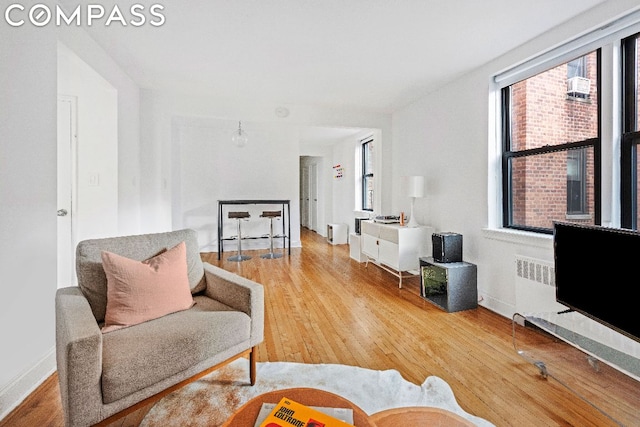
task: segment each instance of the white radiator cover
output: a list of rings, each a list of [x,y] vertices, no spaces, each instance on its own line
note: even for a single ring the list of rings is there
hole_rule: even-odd
[[[558,317],[557,313],[568,309],[555,301],[555,274],[554,263],[524,256],[515,255],[514,271],[516,288],[516,312],[525,315],[532,315],[551,322],[620,351],[624,352],[640,359],[640,343],[633,340],[596,321],[576,312],[565,313]]]
[[[524,256],[516,255],[514,268],[516,299],[516,312],[520,313],[545,312],[560,311],[566,309],[566,307],[556,302],[555,295],[555,273],[554,264],[551,262]]]

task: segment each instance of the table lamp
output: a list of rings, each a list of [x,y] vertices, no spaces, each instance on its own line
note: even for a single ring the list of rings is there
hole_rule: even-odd
[[[415,198],[424,197],[424,176],[407,176],[403,178],[403,186],[405,195],[411,198],[411,210],[409,220],[408,227],[418,227],[419,225],[416,218],[415,219],[414,208]]]

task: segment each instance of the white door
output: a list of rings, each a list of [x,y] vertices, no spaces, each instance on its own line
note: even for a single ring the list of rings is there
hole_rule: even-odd
[[[309,216],[309,170],[308,166],[304,166],[302,169],[301,195],[301,212],[300,217],[302,226],[308,228],[310,225],[308,220]]]
[[[309,192],[310,204],[309,208],[310,212],[309,217],[310,226],[311,230],[318,231],[318,165],[315,163],[310,165],[309,170]]]
[[[74,220],[75,168],[77,103],[75,97],[61,96],[58,98],[57,121],[57,209],[57,284],[58,288],[75,285],[74,262]]]

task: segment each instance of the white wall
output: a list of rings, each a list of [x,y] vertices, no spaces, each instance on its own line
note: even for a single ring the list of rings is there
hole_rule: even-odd
[[[174,119],[172,173],[174,193],[172,228],[192,228],[198,231],[200,245],[204,250],[217,251],[217,224],[218,200],[259,199],[290,200],[291,220],[292,224],[291,241],[292,246],[300,246],[298,190],[299,172],[298,163],[299,155],[297,133],[294,128],[265,123],[243,122],[243,128],[249,136],[249,141],[245,147],[237,147],[231,141],[231,135],[238,126],[236,121],[192,118],[188,119]],[[250,211],[251,219],[242,223],[242,231],[245,236],[261,236],[269,233],[268,220],[259,217],[263,210],[282,210],[282,205],[249,205],[230,208],[225,206],[224,237],[236,234],[236,221],[225,218],[228,210]],[[248,249],[268,247],[268,239],[243,242],[243,248]],[[224,248],[235,251],[236,242]],[[273,227],[281,227],[282,223],[277,222]]]
[[[101,92],[101,98],[110,98],[111,104],[115,95],[117,106],[116,129],[117,147],[109,146],[109,166],[104,177],[106,187],[102,188],[102,202],[104,206],[106,199],[113,200],[113,191],[116,191],[116,199],[112,206],[104,207],[109,210],[115,209],[117,216],[117,228],[114,232],[120,234],[135,234],[140,232],[143,221],[140,214],[140,95],[138,86],[129,77],[82,28],[64,27],[57,31],[58,40],[63,44],[63,58],[77,57],[71,60],[75,65],[71,72],[61,76],[60,91],[70,90],[85,94],[84,98],[93,98],[96,92]],[[94,133],[87,136],[79,133],[79,139],[89,139],[89,143],[96,145],[101,137],[92,124],[87,131]],[[107,163],[97,160],[99,156],[92,148],[86,160],[92,163],[87,168],[97,164],[100,169]],[[83,118],[87,111],[79,104],[79,126],[86,126],[86,122]],[[88,104],[89,112],[97,112],[97,106]],[[65,56],[65,46],[72,53]],[[112,233],[111,229],[102,233]],[[110,161],[115,155],[116,161]],[[90,233],[100,232],[94,229]],[[86,102],[79,98],[79,103]]]
[[[56,177],[56,39],[54,31],[44,28],[17,30],[6,25],[0,25],[0,146],[0,288],[0,398],[0,419],[54,369],[54,297],[56,289]]]
[[[0,418],[2,418],[55,369],[55,332],[54,303],[56,287],[57,233],[56,148],[57,112],[57,42],[58,38],[117,89],[118,97],[118,170],[117,174],[118,198],[118,233],[137,233],[140,226],[138,176],[139,123],[138,112],[138,88],[82,29],[67,28],[57,32],[54,26],[39,28],[27,25],[16,29],[3,24],[0,28],[0,90],[2,101],[0,105],[0,213],[3,219],[0,223],[0,365]]]
[[[464,259],[478,265],[478,280],[479,294],[483,299],[481,304],[508,317],[512,315],[516,306],[514,262],[516,254],[549,261],[553,258],[551,236],[532,236],[526,233],[513,233],[509,235],[489,230],[489,213],[495,204],[495,192],[488,179],[490,171],[489,145],[495,141],[490,134],[489,85],[494,74],[574,37],[638,5],[632,1],[604,2],[584,14],[447,85],[393,115],[393,151],[392,172],[394,188],[399,188],[399,180],[402,175],[420,174],[425,176],[427,197],[416,200],[416,214],[420,223],[432,225],[438,231],[451,231],[463,234]],[[396,192],[392,202],[395,211],[408,210],[409,203]]]
[[[291,214],[292,244],[299,245],[300,214],[299,209],[299,129],[305,126],[365,128],[379,128],[388,141],[381,139],[381,146],[390,147],[391,115],[358,111],[300,106],[287,106],[292,113],[285,119],[275,116],[276,105],[265,105],[195,96],[168,94],[144,89],[141,93],[141,135],[142,151],[146,154],[141,159],[141,208],[145,232],[189,226],[200,230],[199,241],[204,250],[217,250],[217,203],[218,199],[274,198],[291,200]],[[250,135],[249,144],[241,150],[231,144],[230,139],[238,121],[242,121],[243,127]],[[390,204],[391,197],[389,191],[382,193],[381,204]],[[381,188],[389,184],[383,178],[385,172],[381,169]],[[266,245],[267,241],[255,241],[253,245]],[[325,222],[337,220],[326,216]],[[198,168],[190,169],[191,165],[198,165]]]
[[[171,147],[172,131],[171,117],[166,98],[148,90],[141,90],[140,95],[140,192],[141,232],[147,233],[167,231],[172,229],[171,218],[172,213],[171,200],[171,170],[169,158],[174,155]]]
[[[78,121],[77,166],[77,207],[75,213],[75,235],[77,239],[76,243],[84,239],[113,236],[118,233],[118,151],[117,90],[62,43],[58,43],[58,94],[77,97]]]

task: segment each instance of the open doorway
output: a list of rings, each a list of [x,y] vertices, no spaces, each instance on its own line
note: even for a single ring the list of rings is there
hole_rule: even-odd
[[[338,223],[353,224],[356,195],[355,174],[356,169],[355,158],[355,153],[359,146],[363,137],[379,131],[374,129],[335,127],[317,127],[307,126],[300,131],[300,169],[299,173],[300,189],[300,223],[302,228],[315,231],[322,236],[326,236],[328,223]]]
[[[321,179],[320,174],[322,169],[320,165],[323,164],[323,158],[314,156],[302,156],[300,159],[300,212],[301,226],[310,230],[317,232],[321,231],[320,222],[320,218],[324,216],[320,211],[321,207],[320,186]]]

